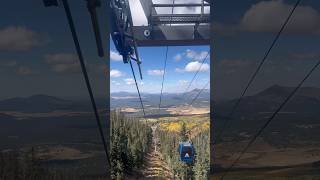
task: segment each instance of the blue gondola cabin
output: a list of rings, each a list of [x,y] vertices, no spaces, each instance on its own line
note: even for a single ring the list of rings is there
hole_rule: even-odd
[[[191,142],[182,142],[179,144],[180,160],[187,163],[192,163],[194,158],[194,150],[193,146]]]

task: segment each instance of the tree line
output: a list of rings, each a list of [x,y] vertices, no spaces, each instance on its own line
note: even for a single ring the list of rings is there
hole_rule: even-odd
[[[69,169],[63,170],[50,168],[42,162],[37,152],[34,148],[30,148],[29,150],[25,151],[0,151],[0,180],[90,180],[105,179],[105,177],[85,177],[85,175],[74,171]]]

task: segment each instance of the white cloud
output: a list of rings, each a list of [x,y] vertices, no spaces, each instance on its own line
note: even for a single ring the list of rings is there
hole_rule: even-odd
[[[31,49],[40,45],[41,45],[40,39],[40,35],[32,30],[26,28],[26,27],[15,26],[11,26],[3,29],[0,29],[0,50],[21,51],[23,51]]]
[[[146,72],[150,75],[154,75],[156,76],[163,75],[164,74],[164,70],[160,70],[154,69],[156,70],[149,70]]]
[[[124,73],[118,70],[114,69],[113,69],[111,70],[110,71],[110,77],[114,77],[115,78],[124,76]]]
[[[238,23],[234,24],[226,24],[215,22],[213,27],[214,32],[226,36],[231,36],[237,33],[242,32],[263,32],[261,33],[269,32],[273,33],[279,31],[285,20],[288,16],[290,12],[293,7],[293,4],[288,4],[289,1],[279,0],[272,0],[268,1],[261,1],[253,5],[246,11],[241,19]],[[320,34],[320,12],[316,9],[310,6],[304,5],[299,5],[296,9],[290,20],[285,28],[284,33],[308,34]]]
[[[23,66],[22,66],[18,68],[16,72],[18,73],[16,74],[23,75],[31,75],[35,73],[31,70],[31,68]]]
[[[61,73],[73,73],[80,72],[81,68],[80,69],[80,64],[77,57],[73,54],[63,53],[58,53],[56,54],[48,54],[44,56],[45,60],[45,62],[51,66],[51,68],[54,72]]]
[[[187,85],[189,81],[185,80],[180,80],[178,81],[179,85],[183,86]]]
[[[242,68],[247,66],[252,65],[252,62],[249,61],[244,59],[222,59],[219,63],[218,65],[222,67],[223,68]]]
[[[186,65],[184,70],[187,72],[194,72],[199,70],[201,72],[209,71],[210,69],[210,68],[209,64],[205,63],[201,65],[201,63],[197,61],[193,61],[195,62],[191,62]]]
[[[111,83],[117,86],[120,86],[121,84],[121,83],[117,81],[113,81],[112,79]]]
[[[179,68],[177,68],[176,67],[175,72],[181,73],[188,72],[195,72],[199,70],[199,72],[206,72],[210,70],[210,68],[209,64],[205,63],[203,63],[203,64],[197,61],[195,61],[188,63],[183,69]]]
[[[17,65],[17,62],[14,60],[7,60],[9,61],[4,60],[0,60],[0,66],[7,67],[13,67]]]
[[[77,63],[73,64],[58,64],[54,65],[52,69],[56,72],[61,73],[71,72],[72,73],[80,72],[80,65]]]
[[[184,69],[178,68],[177,69],[176,67],[175,72],[181,73],[185,72]]]
[[[210,60],[210,52],[206,51],[196,51],[189,49],[188,48],[185,52],[176,54],[173,58],[175,61],[179,61],[183,59],[184,58],[186,58],[193,61],[202,61],[206,58],[208,60]]]
[[[205,51],[197,52],[193,50],[187,49],[185,53],[187,58],[198,61],[202,61],[203,59],[207,57],[207,59],[209,59],[209,55],[208,53],[210,52]]]
[[[134,79],[130,78],[126,78],[128,79],[124,79],[124,80],[127,85],[131,85],[135,84],[135,83]]]
[[[110,59],[114,61],[122,61],[123,59],[123,57],[116,51],[111,50],[110,53]]]
[[[277,32],[280,28],[289,14],[294,5],[287,4],[282,0],[273,0],[271,1],[263,1],[256,4],[251,7],[244,15],[240,23],[240,29],[247,31],[256,32]],[[288,24],[286,28],[285,32],[296,33],[302,33],[319,32],[320,26],[320,16],[319,12],[312,7],[308,6],[298,6]]]
[[[56,54],[49,54],[45,55],[45,59],[46,63],[51,64],[61,64],[59,63],[65,64],[69,64],[77,62],[77,56],[73,55],[75,54],[62,53],[58,53]]]
[[[176,54],[174,57],[175,62],[176,61],[180,61],[182,59],[182,55],[180,54]]]
[[[294,60],[310,60],[319,59],[320,57],[320,53],[316,52],[307,52],[305,53],[294,53],[290,55],[290,59],[291,58]]]

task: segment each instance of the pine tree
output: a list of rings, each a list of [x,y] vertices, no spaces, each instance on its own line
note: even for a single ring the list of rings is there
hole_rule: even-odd
[[[4,171],[4,169],[5,165],[3,164],[5,164],[4,155],[2,151],[0,151],[0,179],[3,179]]]
[[[134,168],[139,168],[143,164],[144,156],[147,152],[148,148],[151,144],[152,132],[150,127],[135,118],[130,118],[126,117],[118,111],[111,111],[111,122],[112,128],[111,144],[112,172],[111,170],[112,178],[115,179],[124,178],[126,173],[130,173]]]
[[[119,179],[117,178],[123,174],[123,164],[121,160],[120,139],[119,135],[119,131],[118,130],[114,130],[112,136],[111,154],[112,159],[111,160],[111,177],[114,179]]]
[[[180,140],[183,141],[187,141],[188,139],[188,134],[185,122],[183,122],[181,127],[180,134]]]

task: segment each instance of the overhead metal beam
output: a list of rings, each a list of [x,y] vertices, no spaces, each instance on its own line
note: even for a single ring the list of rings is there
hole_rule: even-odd
[[[87,7],[91,17],[92,25],[95,36],[96,44],[99,56],[102,57],[104,56],[104,49],[102,44],[102,40],[101,38],[99,26],[97,13],[96,9],[97,7],[101,7],[101,3],[100,0],[87,0]]]
[[[152,6],[154,5],[152,1],[153,0],[139,0],[143,9],[144,12],[148,20],[152,13],[153,14],[157,14],[155,8]]]
[[[167,26],[154,26],[152,30],[147,26],[133,26],[133,31],[137,46],[179,46],[202,45],[210,45],[210,28],[208,24],[204,25],[200,25],[197,27],[197,31],[195,31],[195,27],[191,25]]]
[[[189,4],[153,4],[153,7],[200,7],[203,5],[200,3],[193,3]],[[204,6],[210,6],[210,4],[204,4]]]
[[[175,15],[167,14],[160,14],[156,15],[152,15],[151,17],[151,21],[152,25],[161,24],[191,24],[196,23],[194,24],[209,23],[210,21],[210,15],[208,14],[198,15],[200,14],[173,14]]]

